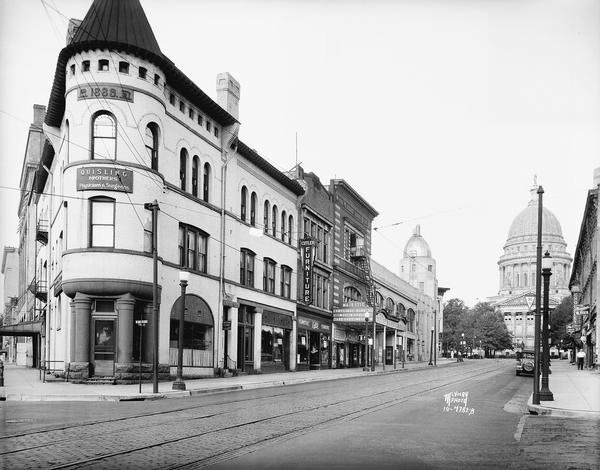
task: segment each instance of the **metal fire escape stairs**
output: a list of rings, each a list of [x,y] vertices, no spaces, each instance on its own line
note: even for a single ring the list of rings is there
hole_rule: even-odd
[[[358,267],[362,281],[366,283],[367,287],[367,293],[366,304],[371,307],[374,307],[376,302],[375,295],[375,285],[371,274],[370,257],[364,245],[352,247],[350,260]]]

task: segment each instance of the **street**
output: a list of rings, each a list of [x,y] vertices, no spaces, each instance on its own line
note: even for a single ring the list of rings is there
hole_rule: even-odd
[[[4,468],[128,468],[152,469],[159,468],[345,468],[445,468],[565,468],[588,469],[598,468],[598,421],[528,415],[524,405],[531,391],[531,378],[514,376],[513,361],[474,360],[463,365],[325,382],[157,401],[104,403],[57,402],[53,403],[7,402],[2,404],[0,452]]]

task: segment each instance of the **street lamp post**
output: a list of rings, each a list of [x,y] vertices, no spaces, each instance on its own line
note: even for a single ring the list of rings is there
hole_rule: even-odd
[[[433,359],[433,348],[434,334],[435,328],[433,325],[431,328],[431,335],[430,350],[429,361],[428,365],[431,366],[433,366],[432,357]]]
[[[185,271],[180,271],[179,275],[181,291],[181,301],[179,307],[179,316],[178,339],[178,353],[177,376],[175,381],[172,386],[172,390],[179,390],[186,391],[186,386],[182,376],[183,349],[184,333],[184,324],[185,302],[186,288],[188,284],[189,276],[189,272]]]
[[[365,310],[364,318],[365,316],[365,328],[364,349],[364,362],[363,371],[367,371],[369,370],[368,361],[368,336],[369,316],[369,312]]]
[[[543,290],[543,313],[542,336],[542,374],[541,389],[539,393],[540,400],[545,401],[553,401],[553,395],[549,388],[549,351],[548,334],[549,320],[548,316],[549,296],[549,285],[550,277],[552,274],[551,270],[552,266],[552,259],[548,251],[545,252],[542,262]]]
[[[540,405],[540,331],[541,297],[542,244],[542,226],[543,204],[543,195],[544,191],[541,185],[537,189],[538,201],[537,241],[536,252],[536,290],[534,328],[534,371],[533,390],[532,403],[536,405]]]

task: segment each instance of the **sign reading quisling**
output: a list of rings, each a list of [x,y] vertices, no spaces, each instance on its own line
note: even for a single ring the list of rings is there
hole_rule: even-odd
[[[77,191],[94,190],[110,191],[129,192],[133,192],[133,172],[128,169],[124,169],[106,166],[97,166],[92,167],[80,167],[77,171]]]

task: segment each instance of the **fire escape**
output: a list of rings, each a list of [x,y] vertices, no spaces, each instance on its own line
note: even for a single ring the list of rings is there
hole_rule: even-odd
[[[42,270],[36,267],[36,274],[29,286],[29,290],[33,293],[38,302],[35,303],[34,311],[35,319],[43,320],[45,316],[47,306],[48,288],[48,284]],[[35,239],[40,245],[45,246],[48,244],[48,222],[42,219],[39,219],[36,225],[36,234]],[[36,266],[37,264],[37,254],[38,250],[36,250]]]
[[[350,261],[358,268],[361,279],[367,286],[367,296],[366,301],[367,305],[373,307],[375,302],[375,285],[371,274],[370,257],[364,245],[359,245],[350,248]]]

